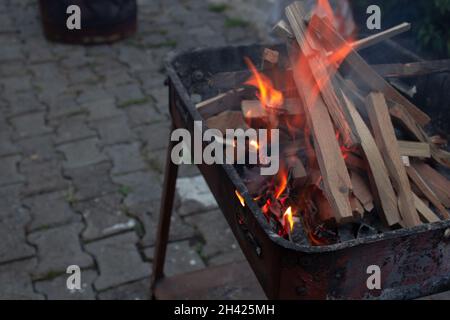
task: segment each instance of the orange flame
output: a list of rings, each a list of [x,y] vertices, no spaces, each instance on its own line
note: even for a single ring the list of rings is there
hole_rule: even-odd
[[[252,62],[249,58],[245,57],[244,59],[252,73],[252,77],[247,80],[245,84],[255,87],[258,89],[257,97],[260,101],[263,107],[277,108],[281,107],[284,103],[284,98],[282,92],[275,89],[273,85],[271,80],[263,74],[259,72]]]
[[[280,172],[279,179],[280,181],[275,193],[275,198],[278,199],[279,199],[286,189],[288,180],[287,174],[283,171]]]
[[[244,206],[245,208],[245,201],[243,197],[239,192],[238,190],[235,190],[235,193],[240,202],[243,208]]]
[[[306,93],[306,108],[312,108],[316,103],[323,91],[329,84],[332,78],[339,68],[342,63],[352,51],[351,38],[346,39],[350,43],[345,43],[342,47],[334,48],[331,53],[327,53],[326,49],[320,46],[330,35],[325,31],[317,35],[314,26],[309,26],[306,31],[304,42],[308,44],[317,44],[310,49],[316,49],[321,50],[309,56],[301,54],[295,66],[296,71],[296,77],[302,81],[304,89]],[[343,23],[336,17],[328,1],[329,0],[318,0],[312,15],[327,19],[333,25],[339,25]],[[345,129],[340,132],[345,132],[345,136],[340,137],[346,146],[350,144],[350,139]]]
[[[285,229],[287,229],[286,226],[290,227],[289,228],[287,231],[287,232],[291,232],[293,230],[294,224],[293,216],[292,207],[288,207],[288,208],[285,212],[283,216],[284,226],[285,224]]]
[[[249,143],[250,146],[254,148],[254,150],[259,150],[260,147],[257,141],[253,140],[252,139]]]

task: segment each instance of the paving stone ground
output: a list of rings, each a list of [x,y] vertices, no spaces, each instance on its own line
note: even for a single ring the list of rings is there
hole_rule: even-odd
[[[218,0],[139,0],[139,32],[131,38],[115,44],[88,47],[63,45],[47,42],[42,35],[37,0],[2,0],[0,6],[0,299],[150,299],[149,278],[151,274],[165,155],[170,127],[163,61],[169,51],[189,48],[255,42],[259,40],[264,17],[251,23],[243,19],[249,5],[260,6],[260,1],[230,1],[228,5],[218,5]],[[242,254],[197,169],[190,166],[182,166],[170,237],[166,272],[174,274],[243,259]],[[72,292],[66,288],[66,268],[76,264],[82,268],[82,292]],[[259,8],[260,12],[267,11],[265,5]]]
[[[196,47],[215,46],[256,41],[254,26],[244,23],[229,24],[231,7],[211,5],[214,1],[194,0],[139,0],[139,32],[131,38],[115,44],[87,47],[50,43],[42,36],[38,6],[34,0],[5,0],[0,3],[0,143],[0,299],[150,299],[149,280],[151,272],[166,150],[170,127],[163,61],[170,51]],[[172,224],[166,272],[171,275],[241,258],[215,202],[195,167],[184,166],[179,169],[181,177]],[[72,292],[66,288],[66,267],[78,264],[82,270],[82,292]],[[226,230],[222,237],[213,237],[221,229]],[[191,193],[186,192],[193,183],[197,186]]]

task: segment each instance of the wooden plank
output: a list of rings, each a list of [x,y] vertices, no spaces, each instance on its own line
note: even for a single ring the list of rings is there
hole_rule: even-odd
[[[242,95],[246,90],[243,88],[239,88],[235,90],[231,90],[196,104],[197,109],[204,119],[206,119],[210,117],[231,109],[239,105],[242,99]]]
[[[279,61],[279,52],[274,50],[268,49],[270,48],[265,48],[263,52],[263,56],[262,60],[263,62],[262,69],[265,70],[264,63],[268,63],[271,64],[267,67],[272,67],[277,65]]]
[[[241,109],[243,114],[245,118],[250,119],[260,119],[267,118],[267,113],[265,109],[259,100],[243,100],[241,103]]]
[[[407,63],[403,64],[399,63],[393,64],[384,64],[372,65],[375,71],[381,76],[385,78],[402,78],[415,77],[444,72],[450,72],[450,59],[446,60],[441,60]]]
[[[399,150],[401,155],[404,156],[412,157],[429,158],[431,157],[431,152],[430,145],[427,143],[420,142],[402,141],[398,141]]]
[[[447,219],[450,218],[448,211],[444,207],[441,202],[433,191],[428,185],[422,178],[414,167],[411,166],[406,169],[409,177],[414,183],[421,192],[434,206],[443,217]]]
[[[359,50],[364,49],[386,40],[391,38],[395,36],[410,30],[412,24],[405,22],[398,25],[376,34],[372,35],[360,40],[352,43],[353,50]]]
[[[416,209],[419,213],[428,223],[432,223],[441,221],[441,219],[423,202],[417,195],[413,193],[414,203]]]
[[[249,128],[244,119],[242,112],[238,111],[226,111],[221,113],[206,120],[206,125],[207,123],[208,128],[220,130],[223,135],[225,135],[227,129],[243,129],[245,130]]]
[[[279,37],[281,38],[288,39],[295,39],[295,38],[290,27],[286,21],[285,20],[281,20],[273,27],[272,32],[273,33]]]
[[[361,219],[362,218],[363,218],[365,211],[365,209],[358,198],[356,196],[352,195],[350,198],[350,201],[355,218],[356,217]]]
[[[373,179],[375,187],[374,191],[378,195],[379,201],[378,205],[382,210],[386,221],[389,226],[392,226],[399,223],[401,219],[398,209],[397,202],[397,198],[393,188],[384,162],[381,154],[369,129],[351,101],[343,94],[345,103],[344,105],[350,117],[359,138],[364,155],[370,169]]]
[[[285,99],[284,104],[278,108],[263,107],[259,100],[243,100],[241,103],[241,108],[242,112],[246,118],[262,118],[267,117],[270,112],[276,113],[279,115],[298,116],[300,117],[305,115],[301,107],[301,101],[298,99],[292,99]]]
[[[374,134],[376,142],[381,151],[398,196],[399,200],[399,209],[402,219],[406,226],[411,227],[422,224],[414,206],[414,201],[406,170],[401,160],[394,129],[391,121],[387,105],[383,93],[371,93],[366,100],[367,109],[370,121]]]
[[[372,194],[368,185],[362,176],[361,176],[357,173],[352,171],[351,174],[351,179],[353,188],[353,192],[357,199],[360,201],[364,208],[367,212],[371,212],[372,211],[374,207],[373,200],[374,200]]]
[[[297,1],[286,8],[286,15],[303,54],[308,62],[310,69],[315,80],[316,86],[309,94],[314,96],[320,93],[330,114],[332,119],[338,130],[345,146],[350,147],[354,145],[356,140],[354,134],[350,128],[338,100],[331,81],[333,74],[324,62],[327,60],[326,53],[323,48],[312,39],[308,34],[303,17],[307,16],[302,3]]]
[[[412,161],[412,166],[426,183],[438,198],[441,203],[447,208],[450,208],[450,181],[448,180],[427,164],[422,162],[416,162]]]
[[[411,30],[411,24],[405,22],[381,32],[350,43],[354,50],[361,50],[369,47],[398,35],[407,31]],[[289,25],[284,20],[280,20],[274,27],[272,31],[276,34],[282,38],[291,39],[295,38],[293,31]],[[332,54],[332,52],[329,52],[328,55]]]
[[[296,48],[291,48],[290,56],[292,61],[294,78],[299,95],[302,99],[309,128],[314,141],[315,152],[323,179],[324,189],[325,194],[332,209],[337,223],[344,223],[353,220],[352,209],[349,198],[352,187],[350,178],[338,142],[335,137],[335,133],[332,121],[325,105],[321,97],[312,98],[310,93],[314,91],[315,84],[314,79],[307,76],[312,74],[307,70],[308,66],[298,64],[298,52],[292,52]],[[298,42],[301,43],[303,36],[302,21],[296,22],[301,18],[289,10],[292,21],[289,22],[297,29]]]
[[[407,156],[401,156],[401,160],[403,164],[405,167],[409,167],[410,165],[410,158]]]
[[[405,129],[416,139],[421,142],[427,142],[426,136],[424,134],[413,118],[406,110],[401,104],[394,103],[389,110],[391,116],[397,120],[401,125]]]
[[[348,168],[351,169],[356,170],[360,172],[366,172],[367,170],[367,166],[364,160],[351,152],[348,152],[346,155],[345,161]]]
[[[431,118],[414,105],[407,99],[403,96],[379,75],[375,72],[357,52],[350,48],[350,52],[345,60],[342,64],[350,68],[361,83],[366,84],[373,91],[383,92],[386,98],[403,105],[415,120],[419,124],[423,126],[430,122]],[[349,45],[336,30],[322,19],[316,15],[314,15],[311,20],[310,25],[316,32],[328,35],[322,38],[322,41],[327,43],[331,48],[341,48]]]

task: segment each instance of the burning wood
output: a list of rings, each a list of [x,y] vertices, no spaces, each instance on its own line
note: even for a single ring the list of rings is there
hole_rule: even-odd
[[[439,60],[435,61],[430,61],[420,62],[401,64],[389,64],[375,65],[373,66],[377,73],[382,76],[386,78],[402,78],[422,76],[431,74],[435,73],[439,73],[443,72],[450,71],[450,60]]]
[[[314,12],[306,12],[300,2],[295,2],[286,8],[287,21],[281,21],[273,30],[286,40],[291,65],[282,70],[279,64],[281,53],[268,48],[263,51],[259,70],[248,58],[244,57],[249,70],[221,73],[212,76],[213,85],[219,88],[239,87],[197,105],[198,110],[207,120],[207,125],[222,131],[227,128],[280,129],[281,166],[277,175],[268,177],[260,176],[255,166],[245,166],[239,170],[249,192],[272,228],[278,235],[300,244],[324,245],[385,232],[394,227],[411,227],[450,218],[450,182],[428,164],[450,165],[450,154],[438,148],[447,143],[440,137],[429,137],[422,127],[430,122],[430,118],[395,89],[385,78],[410,77],[448,70],[448,61],[427,62],[370,66],[356,51],[374,45],[409,29],[411,24],[405,23],[362,40],[344,39],[333,26],[334,13],[325,6],[320,17]],[[236,192],[237,199],[244,205],[242,196]],[[327,1],[318,1],[322,5]]]
[[[401,155],[404,156],[413,157],[426,158],[430,158],[431,156],[431,152],[430,145],[426,143],[419,142],[403,141],[398,141],[399,150]]]

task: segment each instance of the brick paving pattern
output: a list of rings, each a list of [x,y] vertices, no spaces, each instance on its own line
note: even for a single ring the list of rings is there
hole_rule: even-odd
[[[170,51],[202,46],[216,46],[256,41],[254,27],[237,19],[230,24],[229,12],[233,9],[200,0],[139,0],[139,31],[134,37],[115,44],[87,47],[48,43],[42,35],[38,7],[35,0],[5,0],[0,2],[0,157],[0,299],[146,299],[150,297],[149,286],[165,154],[170,126],[167,104],[167,89],[164,85],[163,59]],[[243,258],[215,204],[205,190],[198,197],[204,204],[195,200],[196,195],[178,198],[172,224],[166,270],[169,275]],[[66,267],[78,264],[82,270],[82,292],[70,292],[66,287]],[[179,175],[199,182],[197,169],[183,166]],[[180,193],[187,194],[182,187],[191,183],[182,179]],[[213,237],[220,230],[223,236]]]
[[[153,256],[164,160],[170,124],[167,106],[167,90],[164,86],[163,59],[170,50],[204,46],[216,46],[258,41],[258,32],[253,24],[232,15],[240,8],[211,4],[219,1],[189,0],[139,0],[139,32],[134,37],[116,44],[90,47],[61,45],[47,42],[42,35],[37,4],[34,0],[2,0],[0,4],[0,161],[0,299],[150,299],[149,280]],[[166,271],[171,275],[242,259],[242,255],[227,225],[194,168],[186,165],[180,171],[181,180],[173,217]],[[82,292],[71,292],[66,289],[66,267],[78,264],[82,269]],[[190,193],[185,191],[194,181],[197,188]],[[240,1],[233,1],[232,6],[238,5]]]

